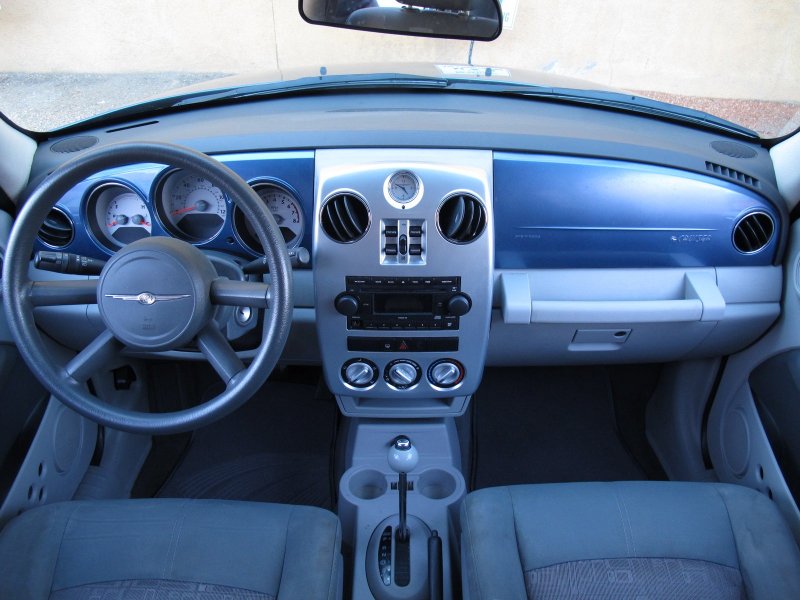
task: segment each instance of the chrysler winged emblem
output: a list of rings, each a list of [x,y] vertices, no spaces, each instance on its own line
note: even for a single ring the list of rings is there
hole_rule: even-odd
[[[168,301],[177,300],[191,297],[187,294],[157,295],[149,292],[144,292],[137,294],[105,294],[105,297],[115,299],[126,301],[136,301],[143,305],[151,305],[160,301]]]

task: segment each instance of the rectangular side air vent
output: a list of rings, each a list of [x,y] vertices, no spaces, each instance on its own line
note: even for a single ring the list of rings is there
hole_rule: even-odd
[[[758,188],[760,187],[760,183],[758,179],[736,170],[706,160],[706,169],[711,172],[716,174],[736,181],[752,187]]]

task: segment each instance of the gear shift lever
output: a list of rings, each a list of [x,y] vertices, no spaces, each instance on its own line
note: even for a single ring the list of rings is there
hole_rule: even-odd
[[[399,436],[394,441],[389,451],[388,460],[390,467],[399,474],[398,488],[399,496],[399,525],[397,533],[398,540],[402,542],[407,542],[409,538],[409,532],[407,524],[407,473],[413,470],[419,462],[419,453],[406,436]]]

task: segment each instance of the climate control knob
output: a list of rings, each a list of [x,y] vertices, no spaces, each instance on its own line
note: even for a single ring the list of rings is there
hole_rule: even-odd
[[[412,361],[404,359],[399,359],[389,363],[386,368],[384,378],[389,384],[398,389],[407,389],[417,384],[421,377],[421,370],[419,366]]]
[[[341,375],[343,380],[349,385],[356,388],[366,388],[374,384],[378,376],[378,369],[376,365],[367,359],[359,358],[348,361],[343,367]]]
[[[471,308],[471,299],[465,294],[461,293],[457,293],[451,296],[447,302],[447,310],[450,315],[458,316],[462,316],[468,313]]]
[[[434,362],[429,368],[428,373],[428,378],[431,384],[440,388],[451,388],[461,382],[464,376],[464,369],[460,363],[451,359],[445,359]]]
[[[357,314],[359,310],[359,299],[354,295],[347,293],[343,293],[338,295],[334,301],[334,308],[341,314],[347,316],[353,316]]]

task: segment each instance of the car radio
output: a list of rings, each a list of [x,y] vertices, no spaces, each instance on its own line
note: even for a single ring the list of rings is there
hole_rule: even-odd
[[[459,330],[459,317],[468,313],[472,305],[470,297],[461,292],[461,278],[456,276],[448,277],[377,277],[347,276],[345,280],[346,290],[335,297],[334,306],[339,313],[347,317],[347,330]]]

